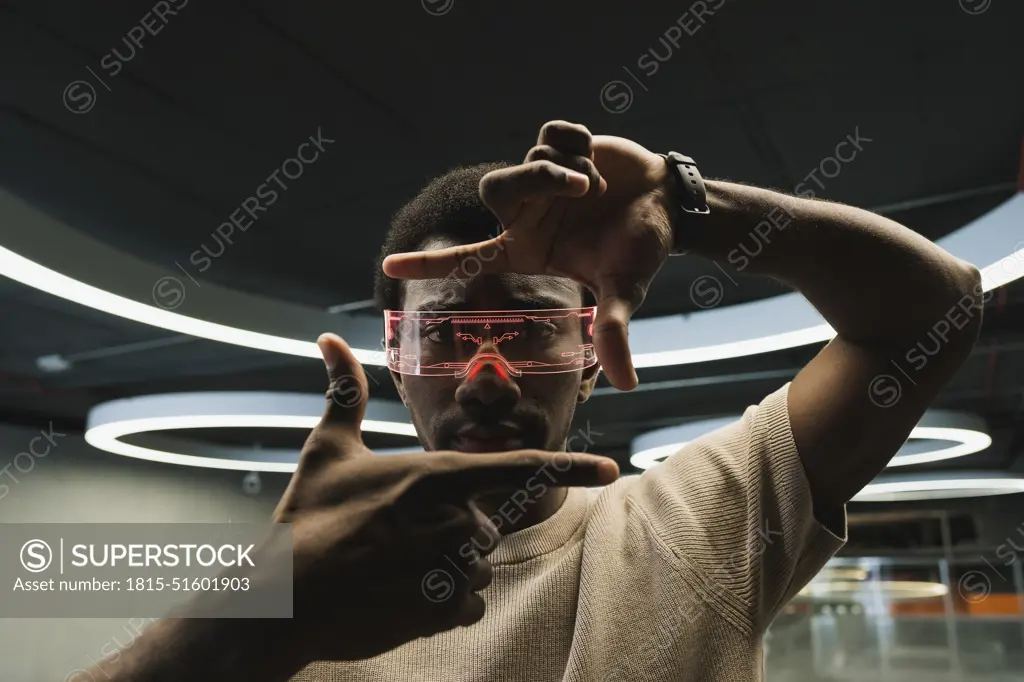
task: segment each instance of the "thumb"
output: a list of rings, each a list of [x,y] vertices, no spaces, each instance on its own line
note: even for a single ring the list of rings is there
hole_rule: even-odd
[[[321,424],[354,426],[357,431],[364,417],[368,398],[368,380],[362,367],[345,341],[335,334],[325,333],[320,336],[317,341],[327,369],[329,384],[326,394],[327,402]]]
[[[638,379],[632,362],[628,340],[628,326],[631,316],[637,307],[626,297],[619,295],[617,291],[609,291],[602,289],[598,301],[593,333],[595,350],[602,369],[613,386],[621,390],[630,391],[638,385]]]

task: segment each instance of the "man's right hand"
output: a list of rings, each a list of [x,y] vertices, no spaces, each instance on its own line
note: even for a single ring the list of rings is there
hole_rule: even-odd
[[[530,486],[531,491],[559,486],[608,484],[619,475],[613,460],[590,455],[528,451],[487,454],[439,452],[378,456],[362,443],[360,428],[367,401],[367,378],[346,344],[337,336],[325,335],[320,340],[331,383],[325,413],[304,446],[296,472],[274,514],[274,522],[292,524],[291,548],[271,541],[258,548],[252,582],[256,591],[293,588],[293,619],[260,619],[191,617],[191,603],[177,613],[154,624],[132,645],[83,675],[118,682],[160,682],[185,679],[200,682],[240,679],[264,682],[285,681],[313,660],[355,660],[374,656],[412,640],[479,621],[486,607],[477,593],[491,581],[490,565],[481,557],[495,546],[496,530],[476,507],[473,499],[482,493],[524,487],[533,476],[544,486]],[[204,613],[223,604],[224,592],[210,591],[194,596]],[[292,572],[281,571],[279,559],[292,559]]]
[[[486,605],[477,593],[491,582],[491,568],[482,556],[495,546],[498,532],[476,506],[473,498],[490,491],[522,488],[532,476],[550,486],[607,485],[619,475],[613,460],[591,455],[527,451],[486,454],[435,452],[377,456],[362,442],[360,426],[366,410],[367,378],[346,343],[330,333],[319,340],[330,380],[325,413],[305,443],[296,471],[274,515],[274,521],[293,524],[294,612],[285,639],[305,660],[356,660],[377,655],[409,641],[480,621]]]

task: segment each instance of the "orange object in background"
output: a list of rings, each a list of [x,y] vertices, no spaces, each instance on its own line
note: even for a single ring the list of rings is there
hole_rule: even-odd
[[[1024,608],[1018,595],[1012,594],[990,594],[986,598],[975,603],[963,601],[962,606],[965,612],[972,615],[1024,615]]]
[[[934,599],[907,601],[903,602],[892,602],[889,606],[889,612],[891,616],[908,615],[943,615],[945,612],[945,605],[942,598],[932,598]]]
[[[953,593],[953,605],[956,613],[975,616],[1000,615],[1017,615],[1024,616],[1024,608],[1018,595],[1014,594],[991,594],[984,598],[977,601],[970,601],[963,599],[959,594]],[[945,611],[944,601],[940,598],[933,599],[891,603],[889,607],[890,614],[894,616],[903,615],[943,615]]]

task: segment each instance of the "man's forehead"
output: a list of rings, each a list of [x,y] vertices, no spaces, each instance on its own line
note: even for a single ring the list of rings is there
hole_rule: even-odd
[[[466,261],[463,268],[442,279],[403,281],[403,309],[410,310],[445,309],[449,308],[478,309],[560,308],[574,308],[583,306],[580,285],[571,279],[546,275],[528,275],[516,273],[483,274],[470,276],[476,270],[471,259]],[[434,250],[456,244],[453,240],[435,238],[424,244],[422,250]]]
[[[487,274],[459,280],[454,278],[405,281],[403,307],[407,310],[433,310],[454,308],[471,309],[564,308],[582,307],[581,287],[571,279],[542,275],[526,275],[515,273]]]

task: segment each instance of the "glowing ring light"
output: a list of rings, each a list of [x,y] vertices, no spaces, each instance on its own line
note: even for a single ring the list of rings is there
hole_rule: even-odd
[[[845,567],[832,567],[827,565],[818,575],[818,578],[827,581],[833,580],[840,581],[856,582],[869,580],[869,571],[863,568]]]
[[[284,449],[258,449],[236,446],[223,446],[158,435],[145,435],[146,445],[135,445],[120,440],[125,436],[186,429],[213,428],[294,428],[310,430],[320,421],[325,405],[325,396],[313,394],[254,392],[200,392],[144,396],[114,401],[95,406],[88,414],[85,440],[94,447],[115,454],[147,460],[179,465],[250,471],[291,472],[296,468],[299,451]],[[402,403],[369,399],[361,427],[363,431],[416,437],[416,432]],[[420,448],[409,448],[402,451],[413,451]],[[190,451],[203,454],[190,454],[181,450]]]
[[[729,416],[720,418],[705,419],[667,428],[660,429],[641,435],[632,440],[630,463],[638,469],[650,469],[691,441],[735,422],[740,416]]]
[[[891,502],[944,499],[987,496],[1018,493],[1024,492],[1024,476],[1009,474],[1002,472],[952,472],[943,474],[908,476],[882,476],[867,486],[852,499],[857,502]]]
[[[932,462],[970,455],[988,448],[992,441],[981,418],[967,413],[939,410],[928,410],[917,426],[912,430],[907,442],[890,462],[888,468]],[[677,451],[690,441],[739,420],[738,416],[702,420],[650,432],[634,438],[632,446],[631,464],[640,469],[649,469]],[[938,449],[932,449],[915,441],[950,441],[956,444]]]
[[[949,593],[948,587],[942,583],[919,581],[898,581],[892,580],[866,581],[822,580],[812,582],[798,592],[796,600],[803,601],[824,601],[847,600],[851,601],[870,600],[880,596],[887,602],[906,601],[943,597]]]
[[[155,266],[118,251],[65,226],[8,192],[0,189],[0,211],[5,217],[5,247],[0,245],[0,273],[29,286],[100,311],[180,333],[262,350],[307,357],[320,357],[313,338],[321,332],[337,330],[348,340],[357,359],[364,364],[384,365],[384,355],[374,347],[381,337],[379,320],[329,315],[309,308],[204,284],[202,296],[190,297],[177,313],[140,301],[155,299],[156,283],[173,280],[181,284],[178,271]],[[640,319],[631,322],[630,348],[636,368],[687,364],[751,355],[827,341],[836,333],[801,294],[788,295],[689,314]],[[992,211],[937,241],[949,252],[968,262],[979,263],[985,292],[1024,276],[1024,241],[1018,241],[1009,254],[1005,251],[1016,237],[1024,210],[1024,193],[1019,193]],[[246,328],[274,326],[276,334]],[[231,324],[213,321],[230,319]]]

